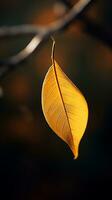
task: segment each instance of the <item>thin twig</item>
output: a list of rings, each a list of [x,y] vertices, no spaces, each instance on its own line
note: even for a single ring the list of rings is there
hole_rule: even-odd
[[[31,35],[42,34],[40,33],[44,32],[44,27],[40,26],[29,25],[27,24],[22,24],[24,25],[20,25],[8,27],[6,26],[0,27],[0,38],[8,37],[12,37],[11,36],[13,37],[16,36],[14,37],[18,36]]]
[[[73,7],[65,16],[58,20],[57,20],[49,25],[50,26],[34,26],[26,25],[10,27],[5,27],[0,29],[0,37],[15,36],[19,35],[32,34],[36,35],[26,47],[25,49],[24,49],[20,52],[17,55],[13,56],[7,60],[3,61],[0,61],[0,63],[2,66],[0,71],[0,75],[1,79],[5,75],[10,71],[16,68],[17,64],[19,64],[31,55],[34,51],[36,49],[46,40],[52,35],[62,30],[66,27],[83,11],[92,1],[93,0],[80,0],[77,4],[73,6]]]
[[[89,18],[85,13],[85,12],[82,11],[77,17],[78,20],[80,20],[83,26],[81,27],[83,27],[83,31],[87,33],[91,36],[97,39],[103,43],[103,44],[108,46],[108,47],[112,48],[112,30],[109,30],[109,28],[105,27],[104,26],[97,23],[96,22],[96,21]],[[70,10],[72,7],[71,1],[67,0],[60,0],[63,5],[66,9]],[[91,5],[95,3],[96,1],[97,0],[93,0],[91,3]]]
[[[39,45],[41,41],[41,37],[38,35],[34,37],[33,38],[28,45],[17,54],[13,56],[6,60],[2,61],[0,61],[0,66],[1,64],[0,71],[0,75],[1,79],[3,77],[9,72],[15,69],[15,66],[23,61],[29,57],[27,56],[30,56]]]
[[[0,68],[0,76],[1,78],[5,76],[6,74],[12,70],[14,70],[17,66],[19,64],[26,59],[42,44],[52,35],[60,31],[61,31],[74,21],[74,19],[79,19],[84,25],[84,31],[88,33],[92,36],[102,41],[102,42],[110,47],[112,47],[112,32],[108,30],[104,27],[91,20],[85,15],[84,14],[85,9],[95,1],[93,0],[80,0],[77,4],[72,7],[67,5],[70,9],[68,13],[64,15],[61,19],[55,21],[47,26],[43,26],[25,25],[21,25],[9,27],[1,27],[0,30],[0,38],[7,37],[13,37],[30,35],[34,37],[33,38],[25,48],[23,49],[17,54],[6,60],[0,62],[1,67]]]

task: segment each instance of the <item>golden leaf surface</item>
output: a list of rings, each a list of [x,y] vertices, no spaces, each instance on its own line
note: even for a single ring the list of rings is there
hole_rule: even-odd
[[[45,118],[47,122],[53,131],[63,140],[68,144],[73,153],[76,159],[78,156],[78,149],[80,141],[83,135],[86,128],[88,117],[88,108],[87,103],[84,97],[80,91],[71,81],[65,74],[59,66],[55,60],[53,60],[53,64],[52,65],[49,69],[45,77],[42,88],[42,107]]]

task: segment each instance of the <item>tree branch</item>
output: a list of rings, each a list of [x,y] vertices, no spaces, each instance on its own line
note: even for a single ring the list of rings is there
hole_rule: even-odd
[[[41,31],[44,31],[44,27],[38,26],[37,28],[37,26],[22,24],[24,25],[22,25],[7,27],[6,26],[0,27],[0,38],[9,37],[13,36],[12,37],[28,35],[35,35],[43,32]]]
[[[13,70],[17,67],[17,64],[19,64],[31,55],[34,51],[36,49],[46,40],[52,35],[62,30],[70,24],[86,7],[90,4],[92,0],[80,0],[77,4],[73,6],[73,7],[65,16],[58,20],[52,23],[48,26],[39,26],[26,25],[10,27],[5,27],[0,29],[0,37],[17,36],[22,35],[26,35],[32,34],[30,35],[35,35],[28,45],[20,52],[16,55],[4,61],[0,61],[0,66],[1,64],[0,71],[0,75],[1,79],[3,77],[9,72]]]
[[[5,76],[6,74],[12,70],[14,70],[17,66],[19,64],[30,56],[34,51],[35,50],[41,46],[44,42],[46,40],[52,35],[61,31],[74,21],[74,19],[80,19],[84,22],[85,26],[85,31],[89,33],[91,35],[96,37],[104,42],[108,45],[112,46],[112,40],[111,33],[106,31],[101,27],[100,27],[93,22],[91,22],[87,17],[83,16],[85,9],[94,1],[92,0],[81,0],[71,8],[68,13],[64,15],[61,19],[55,21],[47,26],[38,26],[28,25],[24,25],[9,27],[4,27],[0,28],[0,37],[9,37],[29,35],[33,36],[33,38],[27,46],[21,51],[16,55],[4,61],[0,61],[0,66],[1,64],[0,71],[0,76],[1,78]]]
[[[77,17],[77,19],[81,21],[84,26],[83,27],[84,32],[88,33],[91,36],[97,39],[103,43],[103,44],[108,46],[108,47],[112,48],[112,30],[110,30],[105,27],[104,26],[97,23],[93,20],[89,18],[89,17],[84,14],[86,13],[82,11]],[[67,0],[60,0],[63,5],[63,6],[69,10],[73,7],[72,6],[71,1]],[[91,3],[91,4],[97,2],[94,0]]]

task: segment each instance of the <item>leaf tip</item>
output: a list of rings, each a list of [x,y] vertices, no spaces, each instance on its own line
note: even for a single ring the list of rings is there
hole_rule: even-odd
[[[78,157],[78,147],[77,147],[73,149],[72,150],[74,156],[74,160],[76,160]]]
[[[74,160],[76,160],[78,158],[78,154],[74,156]]]

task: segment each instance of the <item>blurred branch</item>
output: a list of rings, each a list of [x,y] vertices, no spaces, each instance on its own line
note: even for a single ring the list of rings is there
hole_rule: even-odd
[[[5,75],[12,70],[14,70],[17,66],[19,64],[26,59],[33,53],[35,49],[39,49],[40,45],[44,43],[50,36],[60,31],[61,31],[74,21],[74,19],[80,19],[84,22],[85,26],[85,31],[89,33],[91,35],[96,37],[106,43],[107,45],[112,46],[112,41],[111,34],[101,27],[92,22],[87,18],[83,16],[84,13],[86,8],[94,1],[92,0],[80,0],[80,1],[70,8],[69,12],[62,17],[61,19],[57,20],[49,25],[47,26],[38,26],[28,25],[24,25],[9,27],[1,27],[0,30],[0,37],[9,37],[20,36],[29,35],[33,36],[33,38],[30,42],[24,49],[14,56],[4,61],[0,61],[0,66],[1,64],[0,71],[0,76],[1,78]]]
[[[107,28],[101,25],[96,23],[97,22],[91,19],[87,16],[86,17],[85,12],[82,11],[77,17],[77,19],[81,21],[84,26],[83,25],[83,30],[91,36],[94,37],[100,41],[104,44],[108,46],[108,47],[112,47],[112,31],[107,29]],[[63,3],[63,6],[69,10],[72,8],[72,5],[70,0],[59,0],[59,3],[60,1],[62,5]],[[94,0],[91,3],[91,4],[97,2]]]
[[[20,36],[29,35],[33,35],[41,33],[44,28],[40,27],[42,26],[38,27],[40,26],[36,27],[37,26],[23,24],[23,25],[14,26],[10,27],[0,27],[0,38],[15,36]]]
[[[80,0],[77,4],[73,6],[73,7],[65,16],[58,20],[54,22],[47,26],[42,27],[40,26],[24,25],[20,26],[8,27],[0,28],[0,37],[16,36],[21,35],[29,35],[27,34],[35,35],[28,45],[20,52],[14,56],[4,61],[0,61],[0,66],[1,64],[0,71],[0,75],[1,79],[3,77],[9,72],[13,70],[17,67],[17,64],[19,64],[23,61],[34,52],[35,48],[36,49],[46,40],[52,35],[62,30],[70,24],[91,2],[93,0]]]
[[[13,56],[6,60],[2,61],[0,61],[0,66],[1,64],[0,71],[0,75],[1,79],[3,77],[9,72],[15,69],[15,66],[25,60],[28,56],[32,54],[42,40],[41,41],[41,37],[38,35],[36,35],[29,43],[28,45],[17,54]]]

